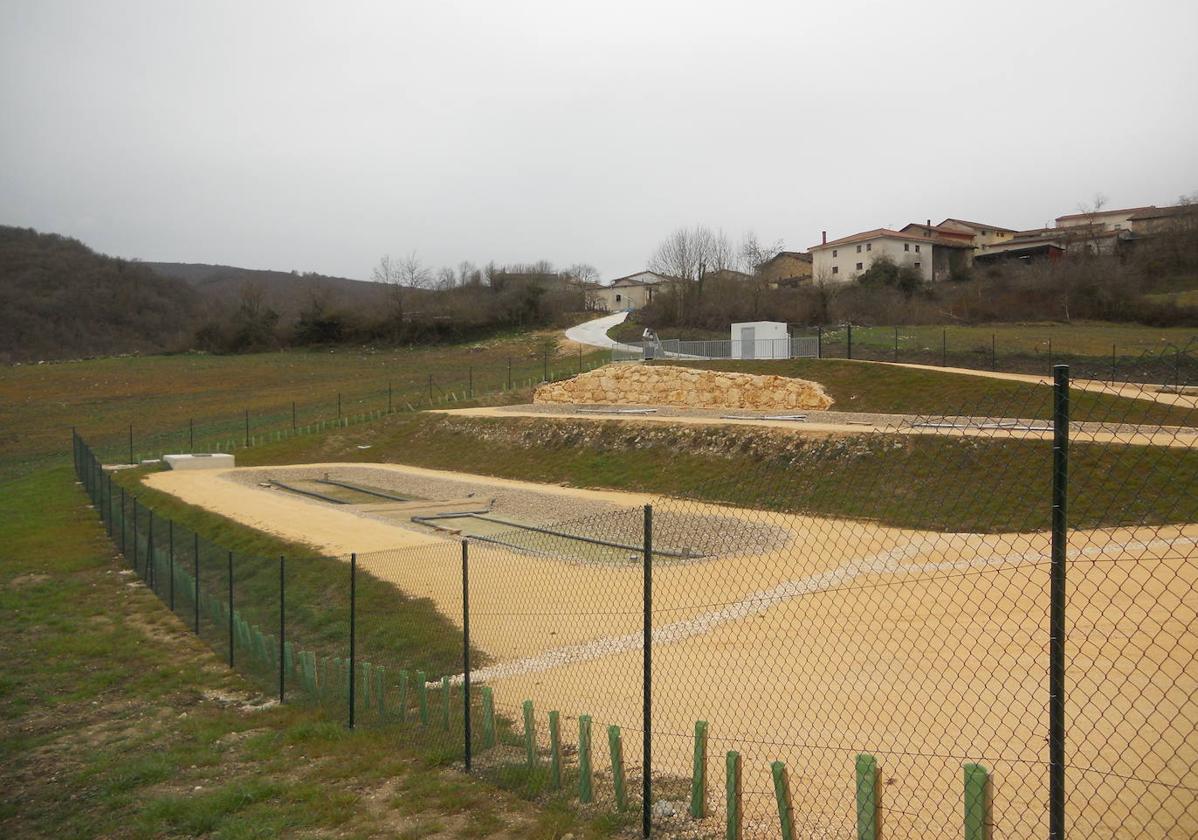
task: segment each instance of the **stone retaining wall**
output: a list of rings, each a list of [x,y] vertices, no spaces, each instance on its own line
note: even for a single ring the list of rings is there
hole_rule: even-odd
[[[799,379],[770,375],[757,375],[670,366],[630,364],[609,365],[565,380],[539,386],[534,395],[534,403],[553,404],[660,406],[691,408],[764,410],[827,409],[833,402],[818,383]]]

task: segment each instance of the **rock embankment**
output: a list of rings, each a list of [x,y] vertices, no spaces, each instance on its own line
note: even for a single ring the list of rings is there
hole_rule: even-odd
[[[551,404],[652,406],[778,411],[802,409],[821,410],[830,407],[832,400],[818,383],[774,375],[758,375],[661,365],[613,364],[569,379],[540,386],[534,394],[534,403]]]

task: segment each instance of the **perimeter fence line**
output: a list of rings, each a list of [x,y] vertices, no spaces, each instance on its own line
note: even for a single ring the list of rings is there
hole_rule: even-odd
[[[248,407],[220,418],[190,419],[168,430],[151,421],[152,430],[143,429],[136,421],[127,424],[121,433],[108,435],[90,444],[107,462],[136,464],[171,453],[232,452],[283,440],[371,422],[390,415],[451,406],[568,378],[607,363],[608,354],[584,353],[581,347],[577,356],[561,357],[543,351],[534,363],[509,358],[498,366],[468,365],[461,379],[445,379],[430,373],[421,382],[392,382],[360,391],[339,391],[324,400],[290,400],[271,406]]]
[[[962,338],[941,327],[912,325],[898,326],[868,326],[845,323],[831,326],[791,327],[789,339],[760,339],[753,341],[664,339],[657,342],[625,342],[612,349],[612,361],[665,360],[778,360],[794,358],[843,359],[918,364],[1026,374],[1047,375],[1059,364],[1069,365],[1072,378],[1181,387],[1198,384],[1198,336],[1181,343],[1168,343],[1150,350],[1111,342],[1109,352],[1085,354],[1054,343],[1051,336],[1030,340],[1016,340],[993,331],[980,337]]]
[[[425,546],[331,558],[256,558],[228,551],[158,514],[115,481],[81,437],[74,437],[76,471],[113,540],[145,584],[231,664],[282,701],[319,704],[351,727],[397,726],[471,773],[574,794],[588,808],[615,810],[649,834],[682,830],[699,837],[1051,837],[1198,837],[1198,626],[1198,412],[1191,406],[1070,391],[1067,367],[1059,366],[1052,389],[962,415],[1052,419],[1049,433],[1040,424],[994,429],[984,442],[953,428],[937,439],[873,433],[816,445],[813,467],[795,466],[790,451],[708,489],[705,500],[660,499],[642,508],[590,509],[580,499],[576,519],[504,529],[463,517],[459,536]],[[816,517],[812,499],[839,492],[846,513]],[[728,507],[747,488],[764,488],[756,510]],[[1143,442],[1140,428],[1174,435],[1170,448]],[[1116,429],[1116,443],[1099,443],[1085,429]]]

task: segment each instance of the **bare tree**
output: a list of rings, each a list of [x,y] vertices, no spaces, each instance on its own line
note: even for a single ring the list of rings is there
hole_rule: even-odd
[[[454,269],[450,267],[443,267],[436,273],[435,288],[442,290],[446,290],[454,288],[457,283],[457,275]]]
[[[747,273],[756,275],[760,270],[761,266],[779,253],[783,248],[783,243],[780,239],[770,243],[762,243],[753,231],[748,231],[743,235],[738,253],[740,270]]]
[[[584,283],[598,283],[601,278],[599,270],[595,267],[589,264],[583,263],[576,263],[565,269],[564,274],[569,277]]]

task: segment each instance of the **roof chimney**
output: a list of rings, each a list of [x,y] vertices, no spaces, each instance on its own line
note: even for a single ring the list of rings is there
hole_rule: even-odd
[[[826,244],[827,242],[827,233],[825,229],[823,232],[822,230],[822,240],[821,244]]]
[[[926,222],[927,226],[927,236],[931,237],[931,221],[929,217]]]

